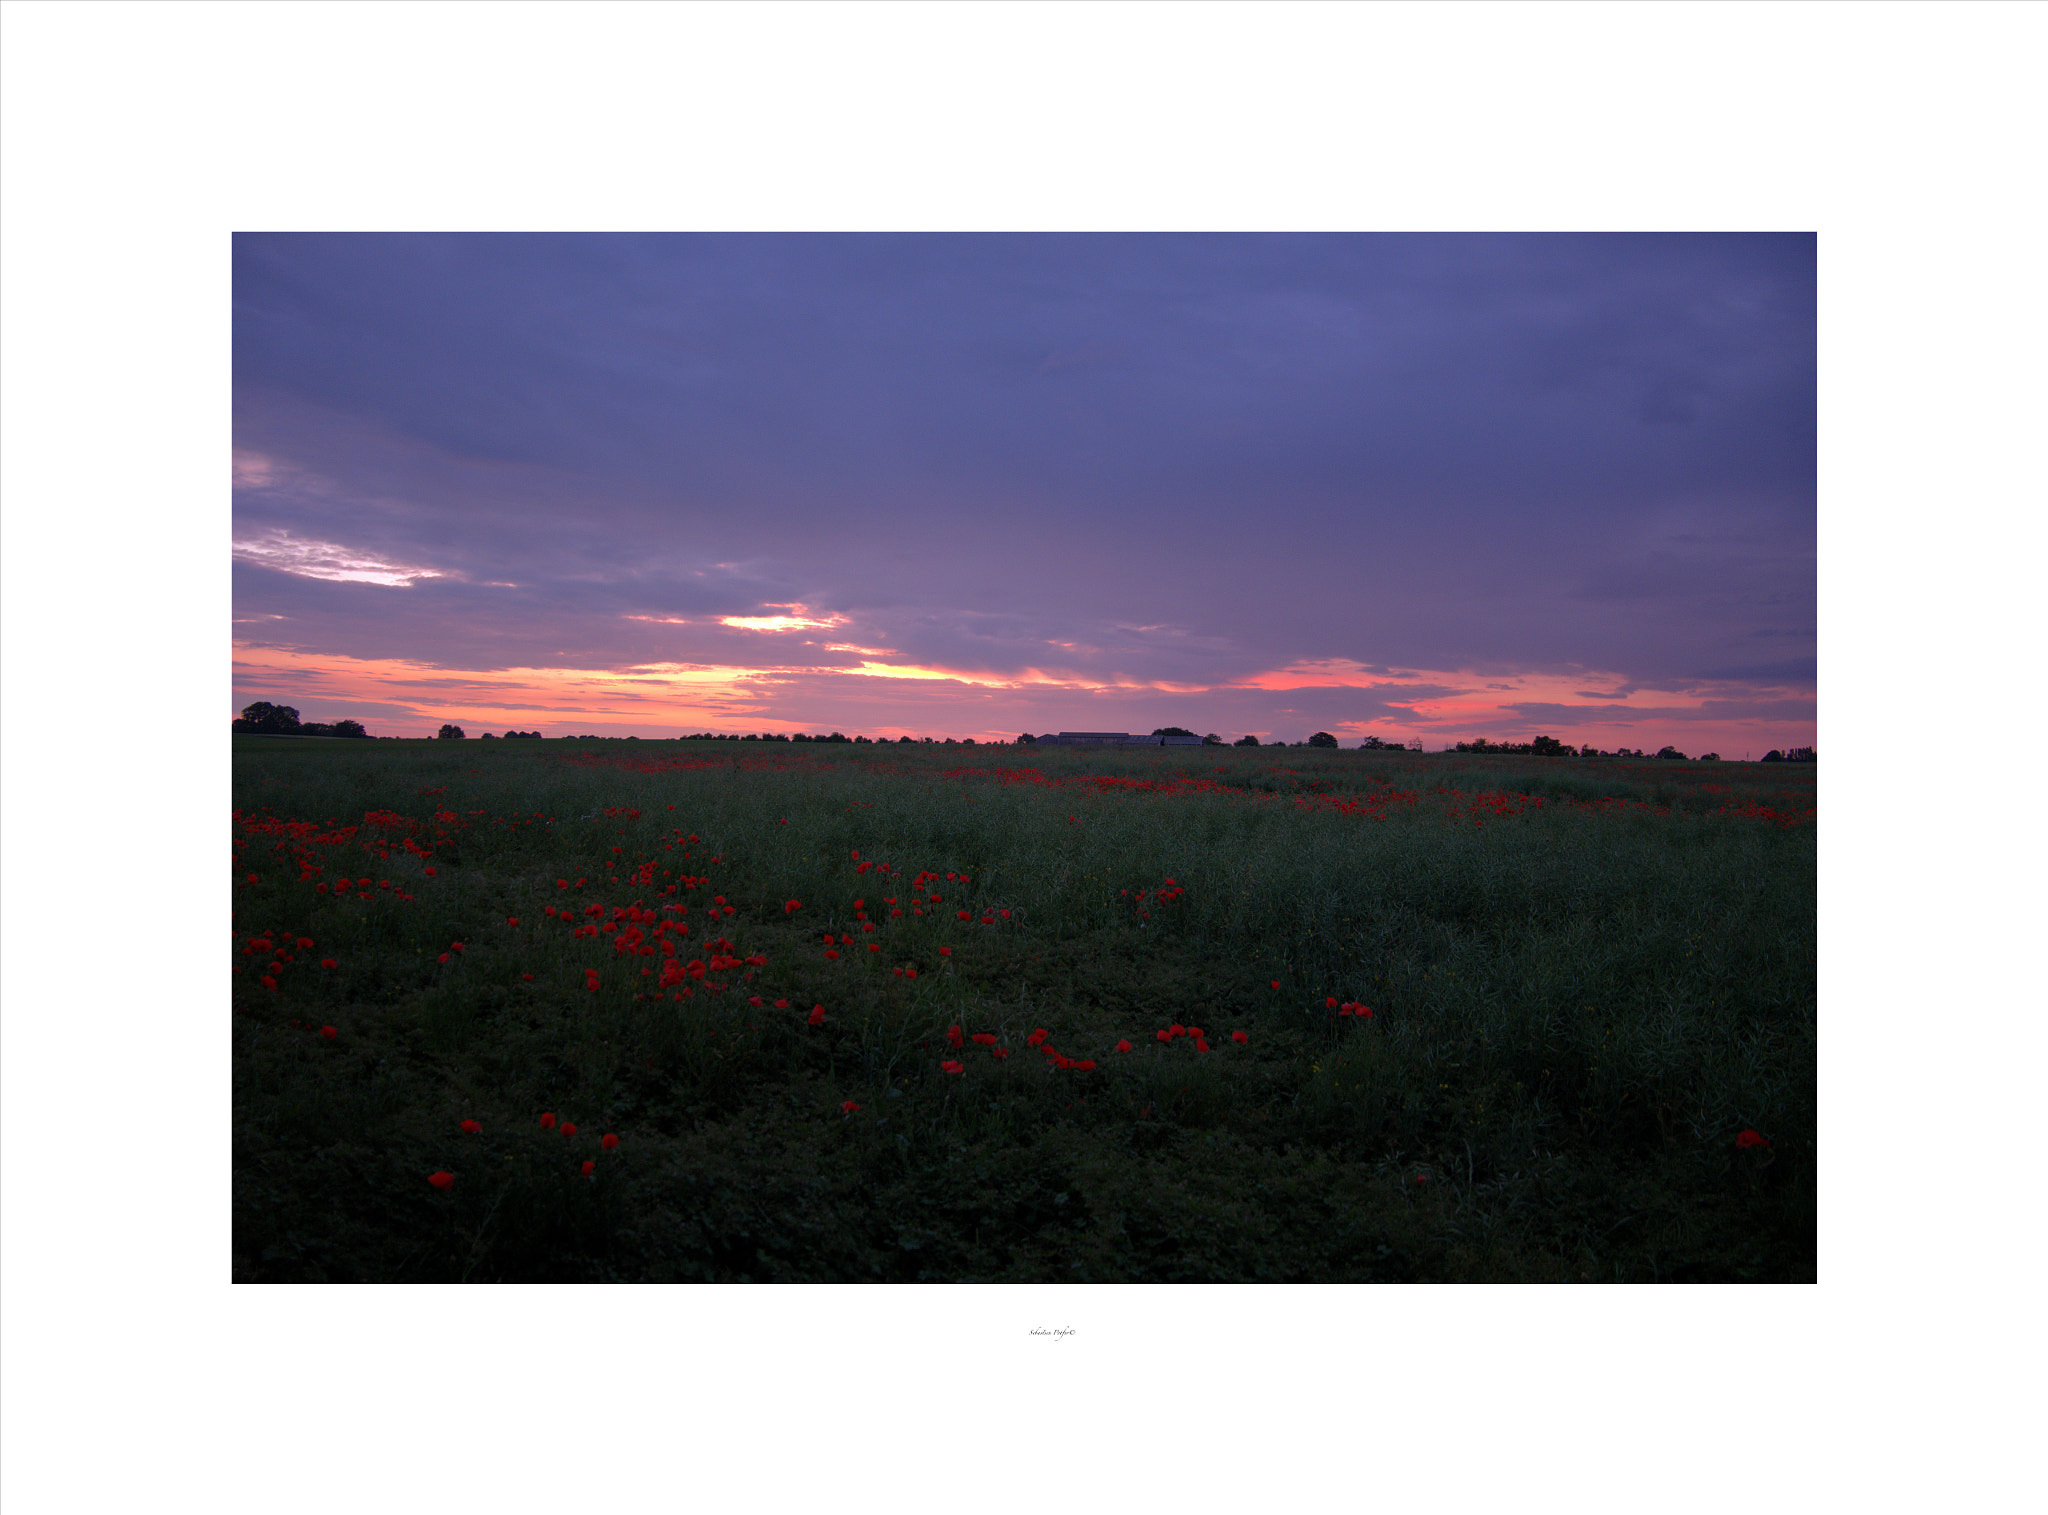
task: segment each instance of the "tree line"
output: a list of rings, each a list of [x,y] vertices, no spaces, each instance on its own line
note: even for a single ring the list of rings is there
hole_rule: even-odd
[[[235,733],[250,734],[318,736],[366,738],[370,735],[358,721],[345,719],[329,723],[301,721],[297,708],[258,701],[244,708],[231,727]]]

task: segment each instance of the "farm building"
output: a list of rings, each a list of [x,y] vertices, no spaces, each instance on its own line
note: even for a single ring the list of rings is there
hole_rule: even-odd
[[[1104,732],[1061,732],[1041,736],[1036,739],[1039,745],[1066,745],[1089,746],[1128,745],[1156,746],[1169,745],[1202,745],[1202,738],[1193,736],[1159,736]]]

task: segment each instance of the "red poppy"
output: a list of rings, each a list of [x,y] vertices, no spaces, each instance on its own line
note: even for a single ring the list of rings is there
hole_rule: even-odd
[[[454,1175],[446,1171],[439,1171],[429,1175],[427,1181],[436,1188],[445,1191],[452,1187],[454,1181]]]
[[[835,950],[826,950],[825,957],[829,960],[836,960],[840,954]]]
[[[1172,1033],[1167,1030],[1161,1030],[1156,1033],[1156,1040],[1162,1043],[1170,1044],[1173,1039]]]
[[[917,975],[917,970],[913,967],[907,967],[904,971],[904,976],[908,979],[915,979]]]
[[[460,952],[465,951],[464,944],[458,941],[451,944],[451,950],[455,952]]]
[[[465,1119],[460,1124],[460,1129],[467,1134],[479,1134],[482,1129],[480,1123],[473,1119]]]
[[[774,1007],[779,1009],[788,1008],[788,1001],[785,999],[779,999],[774,1003]]]
[[[615,1150],[619,1144],[619,1139],[616,1134],[606,1133],[601,1140],[601,1148],[606,1151]]]
[[[1338,1007],[1338,1000],[1332,996],[1326,999],[1326,1008],[1334,1009]]]
[[[573,1137],[577,1129],[573,1123],[565,1121],[561,1124],[560,1131],[566,1137]]]
[[[555,1127],[556,1123],[556,1116],[551,1112],[545,1112],[540,1119],[540,1123],[543,1129],[551,1129]]]
[[[948,946],[939,948],[940,955],[945,956],[951,956],[951,950]]]
[[[1195,1043],[1198,1053],[1207,1053],[1210,1049],[1209,1045],[1206,1040],[1198,1037]]]
[[[334,1040],[338,1035],[337,1028],[329,1025],[323,1025],[321,1028],[321,1033],[324,1038],[330,1040]]]
[[[1082,1059],[1070,1065],[1078,1071],[1095,1071],[1096,1065],[1092,1059]]]
[[[971,912],[964,910],[958,911],[958,919],[963,920],[968,920],[972,919]]]
[[[508,927],[517,927],[519,924],[519,919],[516,917],[507,917],[507,923]]]
[[[947,1029],[945,1036],[950,1045],[957,1050],[963,1046],[963,1035],[962,1028],[956,1024]]]
[[[1768,1147],[1771,1143],[1754,1129],[1745,1129],[1736,1137],[1736,1145],[1740,1148],[1746,1149],[1760,1147]]]
[[[297,939],[297,944],[300,950],[310,950],[315,944],[313,939],[302,937]]]
[[[1278,990],[1280,987],[1280,981],[1271,981],[1271,989]]]
[[[595,970],[585,969],[586,989],[590,992],[597,992],[600,987],[600,979],[598,974]]]
[[[430,866],[424,868],[423,873],[428,877],[436,876],[436,870]]]
[[[1010,1055],[1009,1049],[995,1046],[992,1050],[992,1056],[997,1059],[1005,1059]]]
[[[1027,1045],[1038,1046],[1046,1039],[1048,1032],[1043,1028],[1039,1028],[1032,1031],[1027,1038]]]
[[[522,973],[522,981],[532,981],[533,977],[532,973]]]
[[[320,965],[323,969],[335,969],[338,965],[335,959],[329,958],[322,958]]]
[[[1122,1039],[1117,1044],[1115,1050],[1120,1053],[1126,1053],[1134,1050],[1131,1042],[1127,1039]]]
[[[443,964],[449,963],[451,954],[445,952],[439,955],[438,961]]]
[[[956,1061],[946,1059],[941,1065],[944,1072],[951,1074],[964,1073],[964,1065]]]
[[[787,901],[784,907],[786,914],[792,914],[801,908],[801,904],[799,900],[792,899]]]
[[[1232,1032],[1232,1041],[1241,1044],[1248,1041],[1247,1033],[1241,1030]]]
[[[585,1160],[581,1166],[581,1171],[583,1175],[590,1176],[594,1174],[595,1166],[594,1160]]]
[[[854,1113],[861,1109],[861,1106],[851,1099],[842,1102],[841,1108],[843,1113],[848,1114]]]
[[[821,1003],[814,1006],[807,1019],[808,1024],[814,1026],[822,1024],[825,1017],[825,1010]]]

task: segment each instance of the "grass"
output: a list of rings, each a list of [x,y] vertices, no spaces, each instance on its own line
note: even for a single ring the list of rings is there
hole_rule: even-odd
[[[244,1281],[931,1281],[1812,1280],[1815,1275],[1815,847],[1813,767],[1254,749],[1105,750],[710,742],[314,742],[235,738],[234,1278]]]

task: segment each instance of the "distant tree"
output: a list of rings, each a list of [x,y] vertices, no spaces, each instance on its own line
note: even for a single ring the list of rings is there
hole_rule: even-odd
[[[1173,726],[1153,730],[1152,736],[1179,736],[1192,737],[1198,735],[1186,728]]]
[[[1206,733],[1202,739],[1204,746],[1220,746],[1225,745],[1224,740],[1216,733]]]
[[[943,744],[944,745],[959,745],[956,739],[950,738],[945,738]]]
[[[436,736],[441,739],[461,739],[465,737],[465,732],[458,726],[451,724],[442,724]]]
[[[1231,745],[1242,747],[1257,747],[1261,744],[1255,735],[1247,734]]]
[[[1018,745],[1036,745],[1037,738],[1028,732],[1020,734],[1017,739]]]
[[[363,726],[354,720],[344,719],[333,723],[332,734],[338,737],[353,738],[366,738],[368,734]]]
[[[1811,747],[1801,747],[1788,750],[1785,754],[1785,761],[1809,763],[1815,762],[1815,749]]]
[[[1529,744],[1529,751],[1535,755],[1568,756],[1577,755],[1573,748],[1547,735],[1540,735]]]
[[[242,729],[262,734],[292,734],[300,728],[299,711],[292,707],[276,705],[258,700],[242,710],[241,717],[248,725]]]
[[[481,733],[480,739],[487,740],[496,739],[495,734],[488,732]]]
[[[1330,733],[1318,731],[1308,739],[1307,745],[1311,747],[1330,748],[1336,748],[1338,744],[1336,737]]]
[[[1700,761],[1708,761],[1717,762],[1721,760],[1719,754],[1714,752],[1708,752],[1701,755]]]
[[[856,735],[851,739],[852,743],[865,745],[874,744],[874,739],[869,738],[864,735]]]
[[[1686,755],[1674,747],[1668,745],[1658,751],[1656,755],[1659,759],[1686,760]]]
[[[976,739],[972,738],[962,739],[962,745],[976,745]]]

